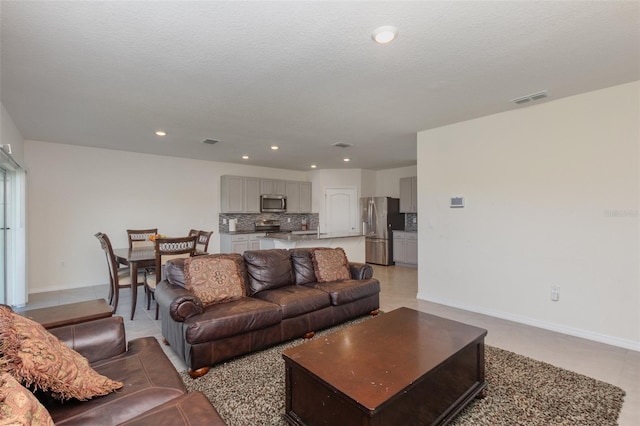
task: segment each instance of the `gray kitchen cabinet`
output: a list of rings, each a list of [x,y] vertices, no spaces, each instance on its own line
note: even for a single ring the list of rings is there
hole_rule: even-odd
[[[223,175],[221,179],[221,213],[260,213],[260,195],[266,194],[287,195],[287,213],[311,213],[312,195],[312,184],[309,182],[289,181],[248,177]]]
[[[284,180],[276,179],[260,179],[260,195],[266,194],[283,195],[286,193],[286,183]]]
[[[393,231],[393,254],[395,265],[417,267],[418,260],[417,249],[417,233],[413,232]]]
[[[284,195],[286,191],[285,184],[285,180],[269,179],[260,179],[260,195],[267,194],[280,195]]]
[[[225,175],[221,177],[221,185],[220,189],[221,199],[221,213],[260,213],[260,208],[259,200],[260,192],[260,185],[261,183],[259,178],[250,177],[234,176]]]
[[[265,233],[255,233],[250,234],[220,234],[220,253],[235,253],[242,254],[248,250],[256,250],[260,248],[260,237],[264,237]]]
[[[290,181],[286,181],[285,186],[285,194],[287,197],[287,213],[311,213],[312,195],[312,185],[310,182]]]
[[[260,213],[260,179],[256,178],[249,177],[245,177],[244,180],[244,212],[249,213]]]
[[[400,205],[399,209],[401,213],[417,213],[417,177],[416,176],[412,177],[400,178]]]
[[[285,194],[287,198],[287,213],[295,213],[299,212],[300,186],[300,182],[296,181],[287,181],[285,184]]]
[[[244,178],[239,176],[231,176],[225,175],[221,177],[221,187],[220,191],[221,197],[221,212],[226,213],[244,212]]]
[[[299,205],[299,213],[312,213],[312,186],[311,182],[300,182]]]

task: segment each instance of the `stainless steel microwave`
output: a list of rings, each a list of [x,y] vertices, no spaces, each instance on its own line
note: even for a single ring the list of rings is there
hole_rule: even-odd
[[[260,212],[286,212],[287,206],[287,199],[285,195],[260,195]]]

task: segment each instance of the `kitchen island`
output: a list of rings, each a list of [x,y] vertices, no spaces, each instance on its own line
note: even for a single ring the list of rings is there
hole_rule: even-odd
[[[271,249],[275,248],[282,249],[320,247],[338,248],[339,247],[343,248],[349,261],[365,263],[365,236],[359,233],[318,233],[314,231],[309,231],[305,233],[270,233],[265,236],[260,238],[260,249]]]

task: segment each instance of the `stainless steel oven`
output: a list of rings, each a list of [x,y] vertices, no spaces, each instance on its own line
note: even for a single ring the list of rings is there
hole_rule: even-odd
[[[269,194],[265,195],[260,195],[260,212],[286,212],[287,206],[287,199],[285,195],[278,195]]]

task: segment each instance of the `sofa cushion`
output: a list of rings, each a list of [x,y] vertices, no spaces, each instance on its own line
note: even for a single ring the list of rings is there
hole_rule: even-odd
[[[179,258],[168,260],[165,264],[164,269],[165,279],[170,283],[185,288],[184,265],[186,258]]]
[[[312,256],[312,248],[295,248],[289,250],[291,260],[295,278],[295,284],[300,285],[318,281],[317,280],[315,274],[314,266]]]
[[[53,421],[45,408],[29,390],[24,387],[12,376],[5,371],[0,374],[0,424],[4,425],[43,426],[54,425]]]
[[[300,286],[290,285],[275,289],[263,291],[256,293],[253,297],[277,304],[281,307],[283,318],[290,318],[327,307],[331,305],[331,301],[329,296],[326,292],[316,289]]]
[[[271,289],[293,284],[294,280],[289,251],[284,249],[272,249],[266,250],[245,251],[243,255],[245,260],[248,276],[248,295],[252,295],[260,291]]]
[[[80,425],[103,426],[119,424],[182,395],[187,391],[179,375],[155,338],[146,337],[130,340],[128,352],[92,364],[93,368],[100,373],[121,381],[125,384],[119,391],[87,401],[68,401],[64,403],[49,401],[45,404],[57,426],[68,425]]]
[[[184,276],[186,289],[194,293],[202,302],[205,306],[217,303],[228,302],[245,296],[244,278],[242,272],[244,262],[240,254],[214,254],[212,255],[190,257],[184,261]]]
[[[376,294],[380,292],[380,285],[378,279],[358,280],[347,279],[349,280],[343,280],[319,283],[312,283],[306,285],[326,292],[330,295],[332,305],[336,306],[345,304]]]
[[[348,261],[345,253],[342,248],[315,248],[311,250],[315,274],[318,282],[328,282],[338,280],[351,278],[349,270]]]
[[[251,297],[244,297],[234,301],[205,308],[204,313],[186,319],[184,323],[184,333],[186,342],[192,345],[199,343],[204,343],[268,327],[279,323],[282,318],[281,307],[275,304]]]
[[[104,395],[122,387],[122,383],[99,374],[90,367],[87,359],[61,342],[40,324],[13,312],[9,307],[0,304],[0,338],[4,360],[6,364],[6,370],[19,380],[29,386],[48,391],[56,398],[86,400],[100,395]]]
[[[157,426],[170,426],[185,425],[193,426],[197,425],[216,426],[225,426],[224,422],[214,407],[203,393],[196,391],[184,395],[146,412],[132,419],[120,424],[119,426],[146,426],[150,425]]]

